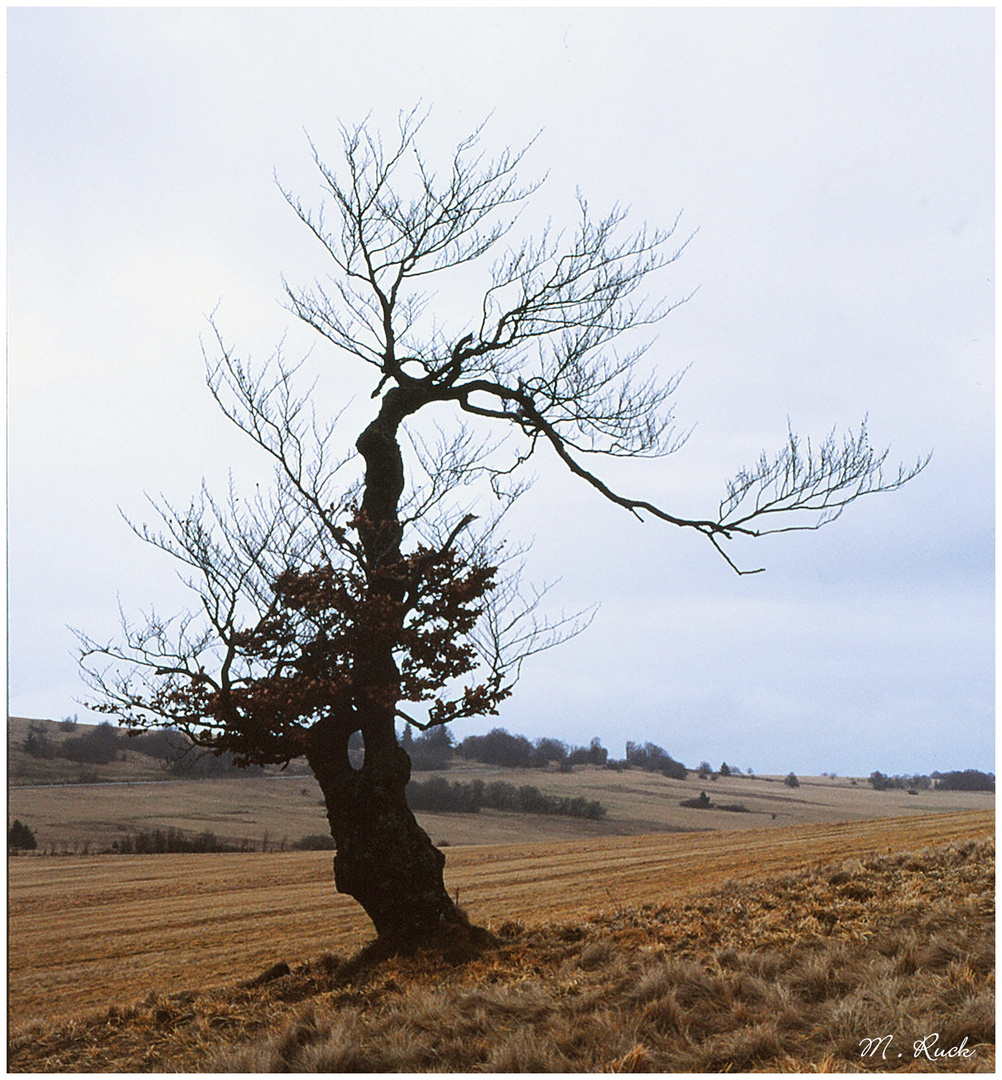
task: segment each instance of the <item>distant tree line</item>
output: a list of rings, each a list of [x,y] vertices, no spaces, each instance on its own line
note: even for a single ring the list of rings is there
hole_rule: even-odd
[[[451,763],[454,752],[455,740],[448,728],[441,726],[423,732],[415,738],[408,724],[402,732],[401,744],[410,756],[412,771],[431,771],[447,769]]]
[[[589,747],[572,747],[560,740],[552,738],[541,738],[532,743],[524,735],[512,735],[503,728],[495,728],[486,734],[468,736],[454,748],[456,753],[461,758],[500,767],[517,768],[546,768],[553,764],[562,770],[569,771],[574,765],[587,764],[604,766],[608,759],[608,751],[602,747],[599,738],[592,739]]]
[[[628,765],[649,771],[658,772],[668,778],[682,780],[686,779],[688,771],[683,764],[675,760],[661,747],[649,742],[642,745],[627,741],[626,746],[626,761]]]
[[[477,813],[483,808],[522,813],[563,816],[597,820],[605,817],[606,809],[600,801],[577,796],[573,797],[546,795],[532,785],[517,786],[503,781],[486,783],[478,779],[467,783],[447,780],[441,777],[434,777],[422,782],[412,780],[404,791],[411,810],[447,812]]]
[[[871,786],[876,790],[906,789],[914,791],[928,790],[934,786],[941,790],[970,791],[995,791],[995,775],[973,769],[961,770],[963,771],[934,772],[929,775],[896,776],[888,776],[879,771],[874,771],[869,778]]]
[[[141,854],[246,852],[256,849],[248,839],[234,842],[220,840],[211,830],[190,836],[174,826],[166,829],[152,829],[140,831],[115,840],[107,850],[114,854]]]
[[[247,770],[238,770],[230,753],[217,755],[197,750],[185,734],[171,729],[150,730],[136,735],[130,735],[106,721],[79,735],[56,742],[48,736],[42,724],[32,721],[21,747],[30,756],[42,759],[61,758],[82,764],[104,765],[123,758],[125,750],[132,750],[159,761],[169,774],[191,778],[216,777],[237,772],[258,774],[263,771],[258,765]],[[78,726],[75,719],[65,718],[60,725],[62,731],[74,731]]]
[[[971,791],[995,791],[995,775],[972,769],[960,771],[953,771],[945,773],[933,773],[932,777],[937,781],[937,787],[944,790]]]
[[[447,727],[437,727],[415,736],[408,724],[401,734],[401,745],[410,754],[412,771],[446,771],[456,758],[504,768],[546,769],[552,766],[567,772],[577,765],[591,765],[617,770],[636,768],[659,773],[670,779],[685,780],[691,771],[657,744],[627,741],[625,759],[612,760],[598,738],[593,738],[588,747],[573,746],[549,736],[533,740],[497,727],[483,735],[470,735],[458,743]],[[132,735],[104,722],[72,738],[52,740],[41,723],[32,720],[20,748],[31,756],[42,759],[61,758],[87,765],[104,765],[122,758],[125,750],[132,750],[159,761],[172,777],[207,778],[238,774],[261,774],[261,766],[239,769],[230,753],[213,754],[198,750],[182,732],[171,729],[155,729]],[[875,770],[868,779],[873,789],[995,791],[995,774],[969,769],[924,775],[887,775]],[[717,770],[703,760],[695,771],[702,780],[742,775],[742,770],[723,761]],[[348,746],[353,766],[360,767],[364,751],[358,732]],[[74,732],[80,727],[76,717],[65,717],[59,725],[62,732]],[[786,786],[799,787],[799,779],[791,772],[783,779]]]
[[[626,742],[626,759],[619,761],[611,759],[598,738],[593,738],[588,747],[571,746],[555,738],[541,738],[532,743],[526,736],[509,734],[504,728],[496,728],[486,734],[469,736],[455,747],[455,754],[461,758],[499,767],[518,768],[547,768],[554,764],[563,771],[568,771],[577,765],[591,765],[614,769],[634,767],[657,772],[674,779],[685,779],[689,772],[684,765],[674,759],[661,747],[649,742],[641,744],[630,741]]]

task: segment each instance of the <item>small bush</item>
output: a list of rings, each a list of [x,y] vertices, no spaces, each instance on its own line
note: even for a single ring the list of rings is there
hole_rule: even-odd
[[[799,778],[791,771],[784,779],[784,784],[791,788],[796,788],[800,786]]]
[[[59,754],[59,750],[51,741],[45,733],[41,724],[35,721],[30,721],[28,733],[21,745],[21,749],[30,756],[42,759],[51,759]]]
[[[16,818],[9,831],[8,838],[8,851],[16,851],[35,850],[37,846],[37,841],[31,828]]]

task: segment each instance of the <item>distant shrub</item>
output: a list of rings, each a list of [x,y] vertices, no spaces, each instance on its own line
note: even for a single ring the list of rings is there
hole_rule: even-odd
[[[558,766],[567,760],[569,753],[567,744],[554,738],[540,738],[535,741],[531,762],[532,767],[545,768],[552,762],[557,763]]]
[[[454,753],[454,739],[450,731],[445,726],[439,726],[421,734],[414,738],[409,725],[404,728],[401,746],[409,754],[413,771],[437,771],[449,768]]]
[[[218,752],[197,747],[192,744],[185,752],[170,763],[169,770],[174,776],[192,779],[205,779],[236,775],[247,775],[256,776],[265,773],[261,765],[239,765],[236,756],[228,751]]]
[[[332,836],[328,834],[306,834],[297,841],[293,842],[292,847],[295,850],[305,851],[322,850],[335,850],[336,844]]]
[[[608,760],[608,751],[602,747],[600,740],[596,737],[592,739],[588,748],[576,747],[570,751],[567,761],[569,765],[586,764],[605,766]]]
[[[479,812],[483,800],[484,782],[476,779],[470,783],[451,782],[442,777],[434,777],[422,782],[411,780],[406,789],[406,796],[409,807],[414,810],[475,813]]]
[[[800,782],[796,775],[791,771],[784,779],[784,784],[791,788],[796,788],[800,786]]]
[[[121,748],[120,732],[109,722],[105,721],[83,735],[65,740],[59,749],[60,756],[76,762],[90,764],[107,764],[116,759]]]
[[[50,759],[58,755],[60,751],[51,741],[46,734],[42,725],[36,721],[30,721],[28,732],[21,745],[21,749],[31,756],[42,759]]]
[[[512,812],[574,817],[598,820],[605,816],[606,809],[599,801],[583,798],[544,795],[537,787],[529,785],[516,786],[505,781],[495,781],[488,784],[478,780],[468,783],[448,781],[440,776],[423,782],[411,780],[406,789],[407,802],[412,810],[477,813],[483,808]]]
[[[570,747],[563,741],[545,736],[532,743],[524,735],[514,735],[501,728],[495,728],[485,735],[467,736],[455,749],[455,753],[464,759],[507,768],[546,768],[555,763],[560,771],[570,771],[574,765],[586,764],[616,767],[608,762],[608,752],[597,737],[591,740],[589,747]]]
[[[649,742],[641,746],[628,740],[626,744],[626,759],[629,765],[641,768],[647,771],[657,771],[668,778],[685,780],[689,772],[682,763],[675,760],[664,749],[657,745]]]
[[[930,776],[920,775],[888,776],[878,771],[874,771],[869,778],[870,785],[876,790],[907,789],[927,790],[933,785]]]
[[[688,775],[688,769],[680,762],[669,758],[661,764],[660,773],[668,779],[685,780]]]
[[[129,732],[126,747],[143,755],[160,760],[166,765],[172,765],[191,751],[193,743],[181,732],[170,727],[139,732]]]
[[[14,852],[37,849],[37,841],[31,828],[16,818],[9,831],[8,838],[8,850]]]
[[[718,771],[721,776],[730,776],[732,769],[723,761]]]
[[[495,728],[485,735],[466,737],[456,749],[457,754],[465,759],[478,761],[482,763],[515,768],[520,767],[527,768],[532,766],[534,748],[527,738],[521,735],[512,735],[502,728]]]
[[[697,797],[682,800],[679,805],[685,808],[702,809],[708,809],[713,808],[712,802],[706,792],[704,791]]]
[[[484,787],[484,804],[493,809],[516,811],[518,807],[518,789],[512,784],[505,781],[494,781]]]

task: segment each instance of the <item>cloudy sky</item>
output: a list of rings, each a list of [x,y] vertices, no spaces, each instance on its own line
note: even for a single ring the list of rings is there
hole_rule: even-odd
[[[269,475],[214,407],[203,385],[200,344],[209,311],[243,354],[264,358],[286,330],[289,352],[306,352],[314,342],[281,306],[281,275],[304,285],[326,268],[273,178],[315,202],[321,193],[304,131],[336,165],[338,120],[388,127],[418,100],[433,108],[422,143],[432,161],[491,113],[484,142],[493,151],[539,136],[525,160],[525,178],[548,174],[531,215],[573,225],[577,187],[596,209],[627,203],[636,222],[699,229],[684,257],[656,282],[667,297],[697,293],[662,324],[652,355],[666,375],[688,366],[676,403],[680,425],[695,428],[683,452],[615,475],[628,492],[659,497],[683,514],[713,514],[727,478],[784,439],[787,423],[815,438],[868,416],[871,435],[897,462],[935,451],[930,467],[903,491],[862,501],[825,531],[760,540],[737,557],[768,572],[738,578],[700,536],[636,520],[547,465],[517,513],[517,532],[535,538],[528,569],[566,609],[601,604],[589,632],[536,660],[498,720],[461,726],[459,736],[491,726],[585,744],[595,734],[619,757],[625,740],[654,741],[691,766],[704,759],[767,772],[899,773],[994,766],[993,9],[320,9],[8,8],[8,557],[9,710],[15,715],[86,718],[69,625],[110,638],[119,612],[184,604],[171,564],[138,541],[120,517],[150,518],[144,492],[185,502],[201,482]],[[321,340],[310,358],[329,400],[365,394],[368,386]]]

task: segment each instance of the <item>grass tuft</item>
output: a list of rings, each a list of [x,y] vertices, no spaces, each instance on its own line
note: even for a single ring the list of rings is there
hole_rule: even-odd
[[[277,966],[243,986],[159,996],[66,1025],[16,1036],[9,1047],[11,1071],[381,1072],[722,1072],[994,1071],[994,843],[979,842],[873,857],[722,887],[696,897],[602,914],[574,924],[503,924],[492,936],[469,927],[450,928],[438,939],[405,949],[376,942],[348,960],[329,955],[280,973]],[[966,1048],[969,1056],[916,1060],[913,1045],[935,1034],[934,1049]],[[863,1040],[892,1035],[887,1055],[862,1056]]]

